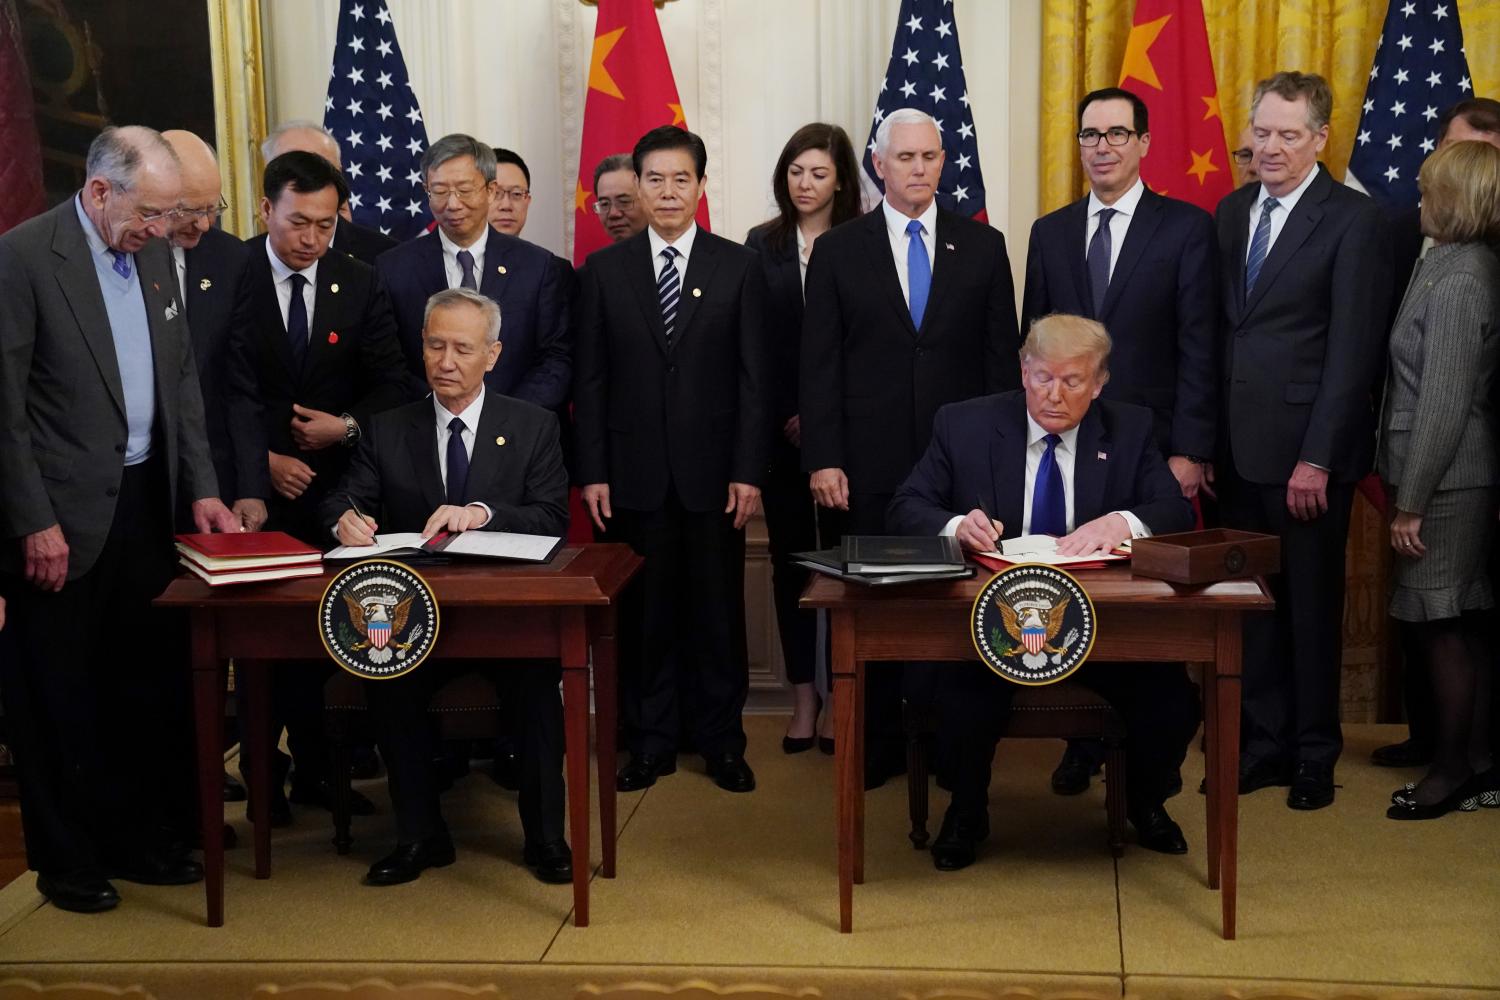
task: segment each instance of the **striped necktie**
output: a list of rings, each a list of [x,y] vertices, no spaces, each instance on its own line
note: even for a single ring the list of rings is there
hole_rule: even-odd
[[[672,344],[675,322],[680,295],[680,279],[678,275],[675,260],[680,252],[668,245],[658,254],[664,261],[659,273],[657,284],[658,295],[661,306],[665,340],[669,348]]]
[[[1247,298],[1253,291],[1260,272],[1268,253],[1271,240],[1271,223],[1273,211],[1280,205],[1276,198],[1267,198],[1263,203],[1260,217],[1252,241],[1246,266],[1246,285],[1245,290]]]

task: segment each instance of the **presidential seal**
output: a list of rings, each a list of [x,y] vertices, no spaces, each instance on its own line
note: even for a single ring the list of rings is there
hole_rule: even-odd
[[[977,595],[971,614],[971,638],[980,657],[995,673],[1020,685],[1037,686],[1055,683],[1074,673],[1087,657],[1096,639],[1096,618],[1091,599],[1073,576],[1047,564],[1030,563],[1013,566],[992,577]]]
[[[329,584],[318,606],[319,635],[330,657],[346,671],[365,679],[390,679],[412,671],[430,654],[437,636],[439,621],[438,605],[432,590],[423,578],[403,563],[378,558],[354,563],[337,574]]]

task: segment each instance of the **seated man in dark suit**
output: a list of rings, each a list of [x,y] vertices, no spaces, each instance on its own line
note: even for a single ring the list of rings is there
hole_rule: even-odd
[[[423,326],[423,354],[432,397],[377,415],[369,424],[338,491],[330,495],[321,508],[323,523],[346,545],[371,544],[375,532],[495,530],[548,535],[566,534],[568,486],[555,415],[539,407],[485,389],[484,377],[501,356],[499,306],[477,291],[460,288],[440,291],[429,299]],[[370,867],[366,884],[389,885],[412,881],[426,868],[450,865],[456,855],[440,811],[425,710],[434,691],[472,664],[433,662],[395,679],[367,682],[366,696],[388,771],[390,791],[397,817],[398,843],[395,851]],[[518,704],[521,780],[519,806],[525,839],[524,860],[543,882],[564,883],[572,880],[571,854],[563,836],[562,718],[559,663],[554,660],[509,665],[494,672],[509,701]]]
[[[1035,321],[1020,351],[1023,389],[947,405],[937,412],[930,446],[889,504],[887,519],[892,532],[915,535],[954,534],[966,549],[992,552],[998,539],[1028,534],[1056,534],[1061,554],[1105,552],[1130,538],[1190,529],[1193,511],[1155,444],[1152,412],[1136,405],[1097,399],[1108,378],[1109,337],[1100,323],[1079,316],[1053,315]],[[1122,713],[1127,725],[1127,814],[1143,847],[1165,853],[1186,853],[1182,832],[1163,807],[1171,775],[1180,764],[1200,718],[1197,697],[1182,664],[1142,663],[1125,666],[1086,663],[1073,678],[1104,696]],[[996,742],[1002,733],[1015,687],[978,662],[956,665],[937,696],[939,754],[953,798],[931,852],[938,870],[957,870],[974,862],[976,844],[988,835],[988,786]],[[995,520],[971,506],[978,500],[994,513]]]

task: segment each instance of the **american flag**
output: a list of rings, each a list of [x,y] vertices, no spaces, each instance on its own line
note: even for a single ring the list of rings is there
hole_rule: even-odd
[[[431,221],[419,165],[428,140],[419,104],[408,77],[390,13],[382,0],[342,0],[323,123],[340,143],[344,169],[351,191],[350,203],[355,222],[401,239],[420,234]]]
[[[945,163],[938,187],[937,202],[944,209],[986,221],[986,201],[973,118],[970,109],[956,25],[952,13],[952,0],[902,0],[891,58],[879,93],[863,161],[865,177],[871,187],[883,194],[883,185],[876,175],[871,156],[878,127],[886,115],[905,106],[925,111],[937,121],[945,152]]]
[[[1346,181],[1394,208],[1418,205],[1417,175],[1424,158],[1436,148],[1438,118],[1450,106],[1474,95],[1465,53],[1456,0],[1391,0],[1370,74]]]

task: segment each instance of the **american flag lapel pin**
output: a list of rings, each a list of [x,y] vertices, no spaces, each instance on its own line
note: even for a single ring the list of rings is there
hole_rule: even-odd
[[[1097,460],[1101,461],[1105,461],[1108,457],[1107,453],[1103,451],[1099,451],[1097,454]]]

